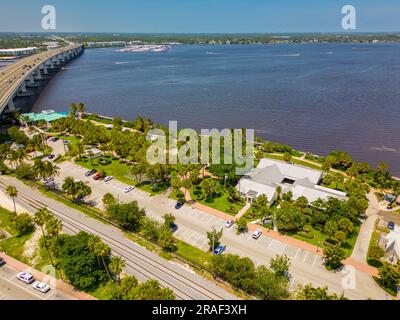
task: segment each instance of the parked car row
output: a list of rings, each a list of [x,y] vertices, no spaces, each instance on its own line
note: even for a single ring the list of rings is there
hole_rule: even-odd
[[[17,274],[17,279],[27,284],[31,284],[33,283],[32,287],[36,290],[37,290],[43,293],[47,293],[51,289],[49,285],[43,282],[37,281],[35,279],[30,273],[25,272],[21,272]]]

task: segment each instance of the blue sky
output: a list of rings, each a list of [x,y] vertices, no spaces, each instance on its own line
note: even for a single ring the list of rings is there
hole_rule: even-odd
[[[367,32],[400,31],[400,0],[349,0],[345,1],[337,0],[115,0],[111,1],[101,0],[47,0],[43,1],[33,0],[20,0],[14,1],[0,0],[0,31],[41,31],[41,9],[43,5],[55,5],[57,12],[57,32],[159,32],[184,33],[271,32],[336,32],[341,31],[341,9],[343,5],[351,4],[357,8],[357,32]]]

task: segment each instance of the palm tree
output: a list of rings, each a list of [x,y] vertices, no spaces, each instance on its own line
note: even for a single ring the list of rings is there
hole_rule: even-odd
[[[6,192],[8,196],[12,198],[14,207],[14,213],[11,218],[12,221],[14,221],[16,217],[16,204],[15,199],[18,195],[18,191],[16,187],[11,185],[6,187]]]
[[[45,224],[50,220],[52,216],[51,212],[47,209],[45,208],[41,208],[34,214],[34,218],[33,219],[35,224],[41,227],[43,237],[45,238],[44,244],[49,256],[52,265],[55,266],[52,257],[47,241],[47,236],[44,229]]]
[[[89,239],[88,240],[88,247],[90,251],[96,254],[96,247],[98,242],[101,241],[99,237],[97,236],[91,235]],[[100,264],[99,256],[97,254],[96,256],[99,268],[101,267]]]
[[[108,256],[111,250],[109,246],[103,243],[99,237],[97,236],[92,235],[89,239],[88,244],[89,249],[95,254],[98,260],[98,264],[100,268],[100,260],[98,259],[101,259],[106,271],[110,278],[111,278],[111,276],[108,269],[106,264],[104,258]]]
[[[76,192],[74,190],[75,188],[75,182],[73,177],[68,177],[66,178],[65,178],[63,183],[62,188],[68,195],[72,195]]]
[[[88,184],[81,181],[77,182],[76,181],[74,188],[74,193],[75,197],[81,197],[85,198],[86,196],[90,195],[92,191],[90,186]]]
[[[82,159],[82,155],[84,151],[84,147],[82,143],[79,141],[78,141],[73,145],[73,149],[74,148],[76,153],[77,153],[79,157],[79,161],[83,160]]]
[[[122,271],[122,270],[125,266],[125,261],[119,256],[116,256],[112,257],[109,265],[109,269],[110,269],[112,273],[116,275],[118,283],[120,280],[120,275]]]
[[[60,168],[58,167],[54,164],[48,161],[45,161],[44,163],[45,167],[45,171],[44,171],[46,178],[54,178],[54,177],[59,175],[60,173]],[[54,181],[53,183],[53,188],[54,186]]]
[[[110,278],[111,278],[108,268],[105,262],[104,258],[108,256],[111,250],[109,246],[105,244],[101,241],[99,241],[95,247],[95,254],[99,256],[100,257],[102,261],[106,271]]]
[[[94,155],[93,151],[89,150],[87,153],[88,156],[90,160],[90,163],[93,167],[93,159]]]
[[[16,151],[18,150],[11,150],[8,157],[9,160],[13,171],[14,169],[15,171],[15,167],[14,165],[18,162],[19,156],[18,152]]]
[[[181,182],[181,186],[184,188],[185,199],[186,199],[187,191],[191,189],[192,185],[192,181],[190,179],[186,179]]]
[[[53,216],[51,216],[51,218],[47,220],[45,226],[47,234],[47,236],[52,240],[57,239],[59,235],[62,230],[63,225],[61,220],[59,220]]]
[[[84,103],[80,102],[79,104],[78,102],[77,108],[78,109],[76,109],[79,114],[80,119],[81,118],[83,113],[86,111],[86,107]]]
[[[45,167],[44,163],[40,158],[36,158],[34,161],[33,169],[36,176],[36,177],[40,177],[44,179],[45,179]]]
[[[70,108],[70,115],[75,117],[76,115],[77,109],[77,105],[75,103],[71,103]]]

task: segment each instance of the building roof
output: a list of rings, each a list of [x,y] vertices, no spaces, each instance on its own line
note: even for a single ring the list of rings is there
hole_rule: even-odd
[[[386,252],[392,252],[392,251],[396,254],[398,259],[400,259],[400,228],[396,226],[394,230],[389,233],[386,238],[387,241],[386,246]]]
[[[275,199],[276,189],[280,185],[283,193],[292,192],[294,200],[304,196],[311,202],[320,199],[327,200],[331,197],[346,199],[346,194],[342,192],[324,187],[319,185],[323,175],[321,171],[316,170],[272,159],[262,159],[257,167],[249,171],[240,181],[238,185],[239,192],[247,195],[250,191],[257,192],[258,195],[265,194],[269,200]]]
[[[40,113],[26,113],[21,115],[25,118],[28,119],[28,122],[35,122],[43,120],[47,122],[51,122],[68,116],[68,113],[64,112],[56,112],[53,110],[45,110]]]

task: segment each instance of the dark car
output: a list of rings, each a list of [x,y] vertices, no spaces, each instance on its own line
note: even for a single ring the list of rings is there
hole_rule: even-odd
[[[177,231],[178,227],[176,224],[173,224],[171,227],[172,234],[173,233],[175,233]]]
[[[0,266],[4,265],[6,263],[4,259],[0,257]]]
[[[55,155],[54,154],[50,154],[49,156],[48,154],[48,159],[50,159],[50,160],[55,158]]]
[[[394,230],[395,226],[395,223],[391,221],[389,222],[387,227],[389,228],[387,229]]]
[[[184,201],[178,201],[175,206],[175,209],[179,209],[184,206]]]
[[[220,255],[225,251],[226,247],[226,246],[223,245],[219,245],[215,248],[214,253],[216,255]]]
[[[87,177],[89,177],[93,175],[97,172],[95,169],[93,169],[91,170],[86,172],[85,175]]]

